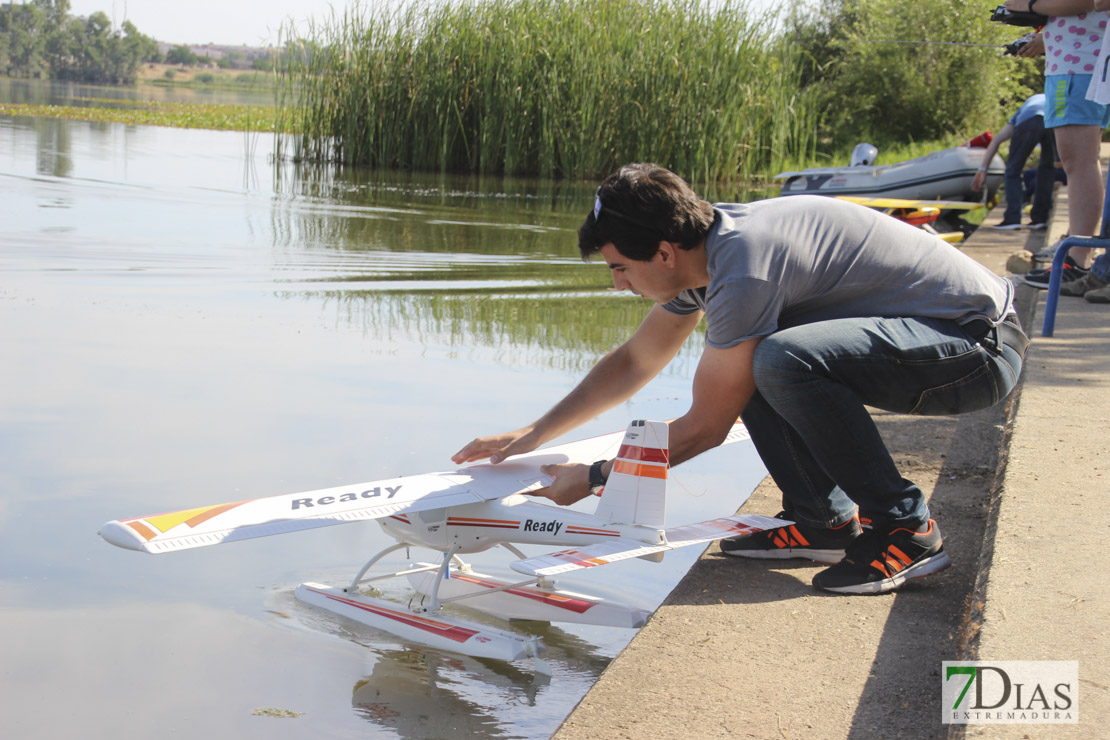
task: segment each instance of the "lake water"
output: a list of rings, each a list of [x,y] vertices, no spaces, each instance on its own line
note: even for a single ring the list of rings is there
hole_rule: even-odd
[[[537,675],[531,664],[478,660],[423,648],[319,614],[293,601],[292,590],[305,579],[343,585],[367,557],[391,542],[373,522],[156,556],[114,549],[95,534],[106,520],[454,467],[448,457],[473,436],[513,428],[540,415],[637,324],[648,304],[607,290],[608,270],[577,259],[574,229],[591,204],[593,185],[296,169],[271,162],[272,139],[241,134],[0,116],[0,662],[0,737],[289,737],[548,737],[632,636],[629,630],[525,624],[514,628],[544,636],[554,676]],[[751,446],[734,444],[676,469],[668,521],[678,523],[732,513],[765,474]],[[690,547],[656,564],[637,560],[561,581],[563,586],[655,608],[697,556]],[[619,430],[634,418],[668,418],[684,412],[700,345],[692,341],[665,373],[628,403],[603,415],[573,436]],[[508,575],[507,558],[490,551],[470,559],[484,571]],[[303,714],[295,719],[257,715],[269,707]]]

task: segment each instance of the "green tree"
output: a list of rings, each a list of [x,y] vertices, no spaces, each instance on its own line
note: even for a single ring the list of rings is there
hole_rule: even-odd
[[[48,27],[51,30],[64,25],[68,19],[68,15],[71,8],[70,0],[34,0],[34,4],[42,11],[46,19]]]
[[[178,45],[173,47],[166,53],[165,58],[166,63],[173,64],[181,64],[187,66],[194,66],[197,62],[197,55],[184,45]]]
[[[64,24],[53,31],[48,37],[46,43],[46,57],[53,77],[60,79],[74,79],[81,47],[83,42],[85,27],[83,22],[74,18],[68,18]]]
[[[0,49],[0,71],[9,76],[40,76],[45,70],[45,48],[47,21],[45,13],[37,3],[21,4],[10,3],[0,8],[0,33],[6,38],[6,43]]]
[[[124,22],[121,31],[113,31],[108,16],[102,12],[94,13],[85,21],[69,16],[70,0],[34,0],[34,2],[0,6],[0,73],[11,75],[38,76],[47,72],[54,78],[113,84],[133,84],[140,61],[158,58],[157,43],[139,32],[131,22]]]
[[[157,41],[143,34],[129,21],[125,21],[122,25],[123,37],[122,43],[127,51],[129,57],[133,57],[138,63],[147,62],[156,62],[161,60],[161,55],[159,51]]]
[[[864,139],[877,144],[937,139],[973,133],[997,123],[1000,107],[1008,108],[1030,94],[1030,69],[1035,63],[1002,56],[1002,45],[1021,35],[1022,29],[990,22],[986,7],[963,0],[930,0],[916,4],[890,0],[832,0],[816,12],[794,14],[785,35],[809,56],[802,83],[816,91],[822,113],[821,138],[831,151],[840,151]]]

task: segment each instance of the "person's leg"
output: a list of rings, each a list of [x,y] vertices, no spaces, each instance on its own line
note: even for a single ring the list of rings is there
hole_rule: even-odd
[[[857,507],[832,480],[811,455],[806,444],[786,420],[773,409],[757,390],[742,413],[742,419],[768,472],[783,493],[783,508],[793,520],[806,526],[818,528],[834,528],[853,518]]]
[[[751,534],[722,540],[719,546],[724,554],[745,558],[774,559],[804,558],[830,564],[838,562],[844,557],[847,547],[861,534],[861,525],[856,512],[856,506],[834,482],[813,458],[804,442],[793,429],[765,400],[758,390],[743,410],[742,418],[768,471],[782,493],[782,516],[794,523]]]
[[[877,527],[917,527],[930,518],[922,491],[900,475],[865,405],[901,413],[950,414],[976,410],[993,405],[1008,394],[1020,373],[1021,357],[1002,357],[983,348],[952,321],[933,319],[891,319],[871,318],[834,320],[790,328],[768,336],[760,344],[753,359],[753,372],[762,403],[783,421],[783,437],[792,437],[789,447],[770,456],[770,465],[786,465],[791,458],[804,462],[808,470],[819,469],[825,476],[808,475],[813,485],[803,485],[784,475],[784,498],[800,510],[815,512],[828,509],[833,524],[846,507],[840,493],[860,506],[860,514],[870,517]],[[764,419],[759,428],[771,428]],[[803,445],[806,455],[796,453]]]
[[[1090,272],[1105,282],[1110,283],[1110,252],[1106,252],[1095,259]]]
[[[1104,184],[1098,157],[1102,130],[1110,121],[1110,109],[1086,98],[1091,75],[1047,75],[1045,82],[1046,103],[1044,111],[1044,125],[1054,131],[1057,150],[1068,180],[1069,205],[1069,235],[1074,236],[1095,236],[1103,205]],[[1091,249],[1075,247],[1068,254],[1081,268],[1088,268],[1092,260]]]
[[[1065,125],[1055,129],[1056,144],[1068,179],[1069,213],[1069,234],[1073,236],[1091,236],[1095,234],[1101,214],[1104,194],[1104,184],[1098,158],[1101,139],[1101,127],[1089,125]],[[1091,262],[1091,248],[1072,248],[1069,254],[1078,265],[1087,269]]]
[[[1038,115],[1014,129],[1006,162],[1004,179],[1006,203],[1002,224],[1020,224],[1022,219],[1023,199],[1023,172],[1026,162],[1039,140],[1040,131],[1043,126],[1043,119]]]
[[[1055,140],[1052,130],[1043,128],[1043,117],[1036,117],[1039,130],[1037,137],[1040,145],[1040,154],[1039,161],[1036,171],[1036,183],[1034,187],[1030,216],[1030,223],[1035,224],[1047,223],[1052,205],[1056,177],[1055,166],[1056,159]]]

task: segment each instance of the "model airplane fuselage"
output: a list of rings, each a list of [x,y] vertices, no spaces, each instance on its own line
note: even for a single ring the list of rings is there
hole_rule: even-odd
[[[99,534],[114,545],[155,554],[356,521],[376,520],[398,543],[374,555],[345,588],[306,583],[295,590],[298,600],[411,640],[480,657],[511,659],[542,654],[538,639],[465,621],[443,611],[443,605],[466,598],[471,607],[509,619],[527,619],[638,627],[650,616],[645,610],[555,588],[553,575],[635,558],[658,560],[669,550],[781,525],[782,521],[755,515],[731,516],[668,529],[664,524],[668,471],[667,424],[636,420],[626,431],[552,447],[497,464],[474,464],[456,470],[283,495],[108,522]],[[522,495],[551,481],[539,468],[549,463],[582,462],[613,458],[613,469],[593,514],[539,502]],[[509,565],[528,579],[508,583],[473,571],[458,556],[497,547],[504,547],[518,558]],[[405,576],[424,599],[413,608],[363,594],[362,583]],[[401,571],[367,577],[369,570],[386,555],[414,545],[441,552],[440,563],[421,563]],[[517,545],[538,545],[563,548],[545,555],[527,557]],[[749,438],[739,421],[726,439],[726,444]]]
[[[459,555],[480,552],[508,541],[520,545],[578,546],[611,541],[615,539],[649,540],[655,545],[659,540],[658,530],[634,524],[616,524],[604,522],[594,515],[535,502],[515,493],[503,499],[452,508],[393,515],[379,521],[384,530],[400,541],[441,551],[455,550]]]

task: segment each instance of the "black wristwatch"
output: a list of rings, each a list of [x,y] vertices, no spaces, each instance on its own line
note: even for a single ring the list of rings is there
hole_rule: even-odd
[[[601,491],[606,483],[606,479],[603,475],[602,470],[602,465],[607,461],[603,460],[595,461],[590,467],[589,472],[589,490],[591,495],[600,495]]]

